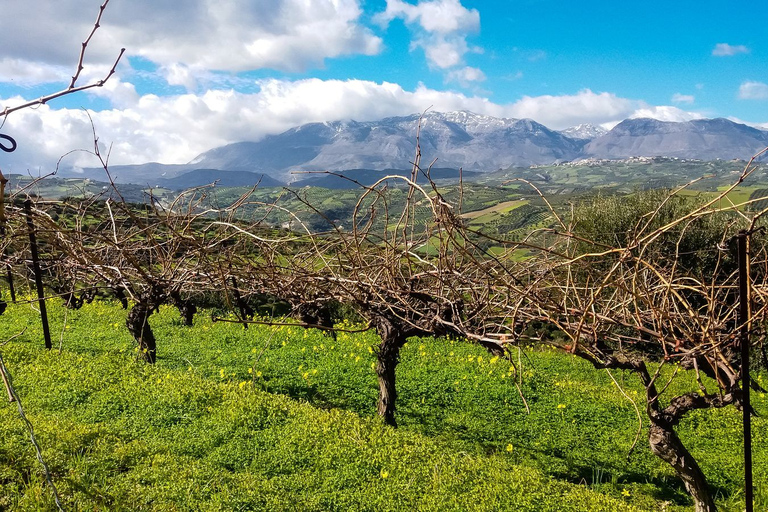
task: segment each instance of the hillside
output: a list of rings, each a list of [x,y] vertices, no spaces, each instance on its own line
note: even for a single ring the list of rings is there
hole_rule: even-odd
[[[419,138],[422,165],[485,173],[507,168],[549,165],[585,159],[614,160],[635,157],[672,157],[702,160],[747,159],[768,145],[768,132],[724,119],[701,119],[685,122],[665,122],[652,119],[627,119],[608,131],[599,127],[581,125],[557,132],[530,119],[506,119],[460,111],[446,113],[428,112],[422,117]],[[292,173],[304,171],[347,171],[354,168],[375,171],[395,168],[408,173],[416,154],[416,139],[420,116],[414,115],[364,122],[352,120],[305,124],[255,141],[243,141],[211,149],[200,154],[186,165],[147,164],[116,166],[113,173],[117,182],[157,186],[161,179],[171,179],[190,171],[205,169],[263,174],[283,183],[304,179]],[[104,174],[101,169],[85,169],[82,176],[97,179]]]

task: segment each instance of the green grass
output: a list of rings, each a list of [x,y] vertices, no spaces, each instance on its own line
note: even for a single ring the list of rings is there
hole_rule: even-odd
[[[124,327],[125,312],[113,305],[95,303],[68,313],[53,300],[50,307],[55,346],[62,340],[63,353],[44,351],[37,313],[28,306],[12,305],[0,319],[0,342],[26,327],[24,334],[1,349],[68,510],[615,510],[687,510],[690,503],[670,469],[650,453],[644,431],[634,452],[626,459],[638,427],[634,409],[606,375],[577,359],[548,350],[521,353],[522,391],[531,411],[527,414],[510,365],[467,343],[441,339],[411,339],[404,349],[398,373],[398,430],[383,426],[374,414],[377,386],[370,347],[379,341],[373,333],[339,334],[335,340],[317,331],[291,327],[249,327],[212,322],[207,315],[197,315],[195,328],[183,328],[174,309],[164,308],[150,319],[158,339],[158,363],[153,367],[135,361],[134,346]],[[741,510],[740,412],[727,409],[694,413],[681,424],[680,435],[706,472],[723,510]],[[44,510],[53,508],[34,453],[13,403],[0,405],[0,509]],[[758,394],[754,444],[758,508],[768,506],[767,398]],[[617,372],[615,376],[630,397],[640,398],[641,387],[631,375]],[[671,392],[681,392],[695,383],[686,374],[672,384]]]
[[[474,220],[476,222],[484,222],[481,220],[485,217],[491,220],[500,215],[511,211],[529,202],[525,200],[512,200],[499,203],[493,206],[479,210],[469,212],[462,215],[463,218]]]

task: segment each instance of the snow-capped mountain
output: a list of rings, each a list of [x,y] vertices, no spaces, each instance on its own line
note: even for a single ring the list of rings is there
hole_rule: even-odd
[[[402,116],[371,122],[348,121],[310,124],[291,129],[281,134],[266,137],[258,142],[243,142],[216,148],[195,158],[195,165],[207,168],[226,168],[232,170],[258,170],[288,180],[292,171],[334,169],[408,169],[416,155],[416,138],[420,115]],[[503,119],[463,112],[438,113],[430,112],[422,117],[419,138],[423,165],[428,165],[435,157],[439,166],[481,171],[490,171],[513,164],[526,166],[573,159],[578,155],[583,144],[531,120]]]
[[[429,166],[436,158],[435,167],[484,172],[515,166],[543,165],[584,158],[607,159],[622,159],[639,156],[659,156],[704,159],[747,159],[768,145],[768,132],[724,119],[703,119],[678,123],[644,119],[626,119],[607,132],[600,127],[581,125],[557,132],[529,119],[499,118],[461,111],[448,113],[428,112],[423,115],[392,117],[370,122],[342,121],[306,124],[254,142],[238,142],[206,151],[187,164],[179,165],[148,164],[111,167],[116,181],[155,185],[164,173],[167,180],[196,169],[252,172],[265,175],[285,183],[304,178],[296,171],[366,169],[371,170],[410,169],[416,153],[416,137],[421,117],[419,137],[422,167]]]
[[[590,141],[607,133],[609,131],[601,127],[589,124],[579,124],[579,125],[568,128],[564,130],[560,130],[560,133],[573,139],[584,140]]]
[[[684,122],[667,122],[644,118],[624,120],[606,134],[591,141],[584,148],[584,156],[607,159],[622,159],[634,156],[660,156],[699,159],[703,160],[726,159],[747,159],[768,145],[768,132],[722,118],[714,119],[701,119]]]

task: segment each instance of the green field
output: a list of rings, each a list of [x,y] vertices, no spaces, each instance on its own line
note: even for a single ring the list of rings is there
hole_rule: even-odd
[[[522,200],[512,200],[499,203],[487,208],[463,214],[462,217],[472,220],[473,223],[481,224],[492,221],[498,217],[528,203],[530,201]]]
[[[613,372],[627,396],[614,385],[608,373],[595,371],[583,361],[548,350],[524,350],[516,362],[518,369],[466,342],[441,339],[410,339],[398,368],[398,430],[383,425],[375,415],[377,386],[370,347],[379,341],[373,333],[339,333],[336,340],[315,330],[287,326],[243,328],[234,324],[212,323],[208,312],[197,315],[195,328],[182,327],[175,309],[164,308],[150,319],[158,339],[158,363],[152,366],[136,361],[134,345],[125,328],[125,311],[112,304],[94,303],[69,312],[52,300],[49,308],[56,351],[44,351],[37,313],[28,305],[12,305],[0,319],[0,342],[23,330],[22,335],[0,348],[67,510],[631,510],[690,510],[690,502],[671,469],[651,454],[643,431],[636,449],[629,455],[639,424],[630,399],[640,398],[643,389],[632,375]],[[722,510],[743,510],[739,411],[728,409],[691,413],[679,428],[680,436],[704,468]],[[0,510],[53,510],[53,501],[15,405],[4,401],[0,411]],[[768,398],[757,393],[754,438],[758,511],[768,507]],[[692,375],[674,380],[672,393],[696,386]]]
[[[518,241],[533,229],[549,226],[552,222],[548,210],[533,186],[543,193],[557,210],[567,214],[572,203],[577,203],[595,195],[628,194],[642,190],[662,188],[673,189],[694,182],[680,194],[713,194],[724,190],[737,181],[746,163],[742,161],[700,161],[658,157],[652,159],[574,163],[526,168],[512,168],[479,175],[474,183],[465,181],[461,187],[440,182],[439,191],[449,203],[455,206],[455,212],[486,233],[508,241]],[[216,186],[205,190],[205,200],[197,207],[226,208],[246,194],[250,194],[247,203],[239,209],[238,214],[244,220],[258,221],[295,230],[304,230],[302,224],[312,231],[323,232],[335,227],[345,230],[351,229],[355,208],[363,190],[358,188],[338,189],[307,187],[292,190],[288,187],[262,188]],[[116,195],[108,184],[87,179],[50,177],[37,181],[28,176],[11,175],[8,191],[12,193],[29,193],[48,198],[97,196],[103,198]],[[119,184],[119,190],[128,202],[148,203],[150,195],[162,206],[170,206],[180,193],[162,189],[149,190],[137,185]],[[729,195],[729,200],[739,204],[753,198],[768,184],[768,165],[760,164],[750,177]],[[376,205],[377,222],[382,223],[387,209],[391,212],[402,212],[408,191],[394,180]],[[431,217],[431,209],[422,197],[414,212],[414,225],[419,225]],[[371,194],[358,210],[358,223],[365,223],[372,201],[378,194]],[[430,189],[422,177],[418,183]],[[764,201],[752,207],[758,209],[764,207]],[[197,193],[192,200],[197,201],[201,196]],[[175,207],[183,206],[184,200]]]

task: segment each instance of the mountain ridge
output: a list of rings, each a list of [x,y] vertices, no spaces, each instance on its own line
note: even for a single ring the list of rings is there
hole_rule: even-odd
[[[675,122],[644,118],[626,119],[607,131],[600,127],[581,125],[556,132],[533,120],[493,117],[465,111],[450,112],[430,112],[363,122],[351,120],[311,123],[292,128],[280,134],[269,135],[256,142],[244,141],[221,146],[201,153],[187,164],[164,165],[156,163],[116,166],[110,168],[117,182],[144,183],[152,186],[199,169],[258,173],[283,183],[296,181],[295,171],[410,169],[415,156],[417,135],[421,152],[421,165],[488,173],[503,168],[553,164],[587,158],[619,160],[634,157],[674,157],[706,160],[748,158],[768,145],[768,132],[722,118]],[[79,175],[88,177],[99,170],[86,169]]]

